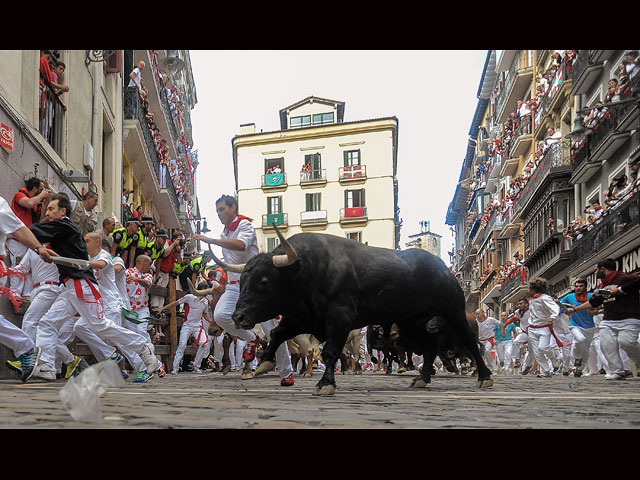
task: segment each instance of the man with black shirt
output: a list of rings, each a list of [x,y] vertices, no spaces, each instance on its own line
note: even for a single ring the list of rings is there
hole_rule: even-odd
[[[610,371],[604,378],[618,380],[623,380],[625,376],[623,362],[620,356],[619,347],[623,350],[636,365],[640,367],[640,345],[638,341],[640,333],[640,299],[638,294],[640,287],[640,279],[637,275],[627,274],[617,270],[616,262],[609,258],[597,263],[596,275],[601,281],[593,295],[584,303],[574,308],[568,309],[568,313],[585,310],[595,307],[604,306],[604,316],[598,327],[601,349],[607,361]]]
[[[146,365],[149,375],[157,370],[158,363],[153,351],[153,347],[143,336],[117,325],[105,316],[103,301],[98,289],[97,282],[92,270],[79,270],[62,265],[58,265],[62,289],[60,294],[49,310],[39,322],[36,337],[36,345],[41,348],[40,362],[34,375],[47,380],[55,380],[55,354],[60,328],[77,313],[81,316],[95,334],[108,344],[128,348],[137,353]],[[89,260],[86,243],[78,228],[66,214],[72,210],[68,196],[62,192],[52,196],[45,214],[50,221],[43,223],[31,225],[30,229],[39,241],[48,242],[58,255],[76,259]],[[113,360],[118,362],[123,359],[114,349]]]

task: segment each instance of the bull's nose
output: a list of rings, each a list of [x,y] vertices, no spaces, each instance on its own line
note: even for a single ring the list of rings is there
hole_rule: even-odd
[[[235,312],[232,316],[232,319],[237,326],[242,326],[246,318],[245,315],[241,314],[237,314]]]

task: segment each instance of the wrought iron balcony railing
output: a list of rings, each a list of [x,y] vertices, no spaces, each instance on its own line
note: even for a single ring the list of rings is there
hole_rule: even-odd
[[[53,88],[41,71],[40,76],[40,84],[39,88],[40,92],[39,109],[39,131],[45,139],[58,155],[62,155],[62,142],[63,118],[66,107],[60,99]]]

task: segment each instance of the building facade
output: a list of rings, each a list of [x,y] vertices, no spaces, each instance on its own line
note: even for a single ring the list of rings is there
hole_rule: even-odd
[[[9,203],[17,190],[25,186],[25,180],[35,175],[46,181],[52,192],[64,192],[77,202],[89,188],[98,193],[97,213],[100,222],[110,215],[123,222],[125,213],[122,207],[123,187],[129,187],[135,191],[130,200],[136,205],[140,204],[152,215],[159,226],[166,228],[184,228],[189,232],[196,229],[197,203],[194,178],[197,155],[193,150],[189,112],[197,100],[187,51],[133,51],[63,50],[51,51],[54,60],[64,62],[64,72],[57,80],[57,84],[68,86],[68,91],[54,87],[41,69],[41,51],[21,50],[0,50],[0,126],[1,131],[0,165],[4,174],[0,176],[0,192]],[[160,179],[156,147],[144,119],[143,111],[153,114],[160,131],[169,144],[170,158],[181,162],[184,178],[167,175],[163,183]],[[148,101],[145,110],[128,87],[130,73],[139,60],[145,60],[144,82]],[[168,86],[179,88],[181,105],[174,105],[173,111],[180,108],[181,115],[172,115],[156,80],[168,71]],[[0,313],[17,325],[21,325],[21,316],[16,314],[8,299],[0,298]],[[0,346],[0,363],[14,356],[4,346]],[[1,369],[0,377],[12,374],[6,369]],[[127,116],[126,105],[135,108]]]
[[[398,135],[398,120],[394,117],[348,122],[344,121],[344,102],[311,96],[280,110],[280,130],[274,132],[256,133],[254,124],[242,125],[240,134],[232,139],[235,180],[240,212],[254,220],[260,252],[271,251],[278,243],[273,223],[288,236],[301,232],[320,232],[350,238],[372,246],[396,249],[399,245],[398,188],[396,177]]]
[[[559,297],[571,291],[573,281],[579,277],[590,277],[589,289],[595,286],[593,275],[597,261],[607,257],[620,258],[621,269],[633,270],[634,250],[640,243],[637,227],[637,196],[631,186],[639,143],[638,78],[624,78],[620,65],[627,65],[627,51],[530,50],[526,51],[489,51],[481,81],[478,109],[473,120],[467,157],[463,163],[460,180],[447,214],[447,223],[455,228],[456,246],[451,265],[465,291],[468,309],[483,308],[494,314],[513,310],[516,301],[527,294],[527,280],[536,277],[548,279],[551,293]],[[627,203],[616,202],[615,213],[605,205],[613,180],[624,174],[628,177],[628,190],[620,193]],[[601,216],[592,210],[594,202],[600,202],[609,212]],[[610,81],[627,87],[617,94],[608,92]]]

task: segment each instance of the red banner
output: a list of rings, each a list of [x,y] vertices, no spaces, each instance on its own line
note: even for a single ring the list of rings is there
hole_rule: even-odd
[[[359,217],[363,217],[364,215],[364,207],[360,206],[361,207],[357,207],[345,208],[345,216],[346,218]]]
[[[14,132],[12,128],[0,122],[0,145],[9,151],[12,152],[14,148]]]

